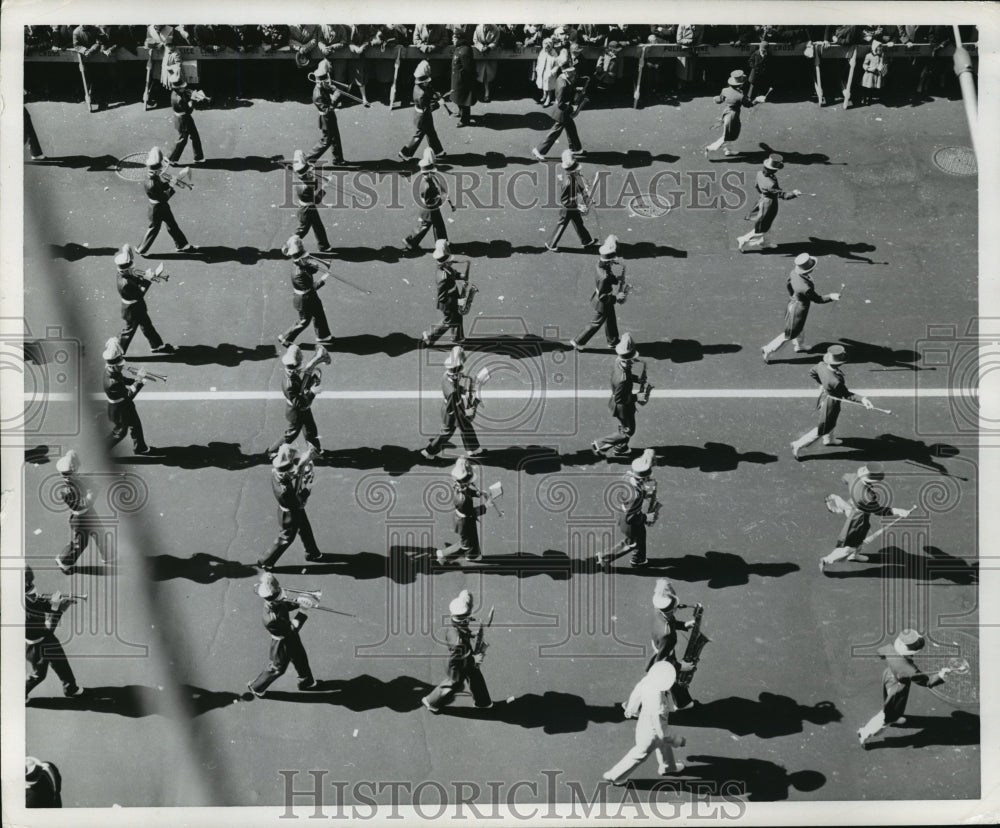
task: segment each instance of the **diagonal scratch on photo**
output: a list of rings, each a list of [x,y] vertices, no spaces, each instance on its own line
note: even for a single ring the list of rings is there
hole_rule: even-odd
[[[1000,442],[998,419],[979,393],[999,355],[1000,319],[979,303],[979,159],[990,152],[976,121],[981,16],[923,12],[920,25],[866,25],[856,12],[809,24],[759,25],[746,5],[735,23],[676,24],[566,23],[96,25],[56,25],[24,9],[4,21],[5,66],[23,67],[23,158],[10,158],[24,188],[3,187],[25,218],[8,247],[23,251],[22,303],[2,315],[5,522],[21,526],[3,545],[5,693],[25,731],[4,750],[25,759],[25,808],[262,807],[274,818],[605,822],[752,818],[761,804],[981,799],[979,573],[1000,561],[979,545],[983,463]],[[25,703],[17,695],[20,627],[25,629]],[[19,779],[8,780],[13,812],[20,813]]]

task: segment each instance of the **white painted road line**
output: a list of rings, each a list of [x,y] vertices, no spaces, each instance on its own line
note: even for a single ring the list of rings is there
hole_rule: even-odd
[[[652,394],[652,400],[685,399],[777,399],[816,398],[817,389],[785,388],[781,389],[655,389]],[[259,401],[284,399],[280,391],[161,391],[143,390],[137,398],[140,402],[233,401]],[[580,399],[608,399],[609,389],[577,389],[513,390],[485,390],[482,395],[484,399],[510,400],[525,399],[565,400]],[[316,399],[357,401],[370,400],[440,400],[440,392],[437,388],[425,391],[415,390],[386,391],[381,390],[322,391]],[[978,397],[978,389],[910,388],[906,389],[854,389],[854,393],[876,399],[895,399],[969,397]],[[40,395],[24,393],[25,402],[71,402],[75,397],[67,393]],[[104,400],[103,393],[90,394],[91,399]]]

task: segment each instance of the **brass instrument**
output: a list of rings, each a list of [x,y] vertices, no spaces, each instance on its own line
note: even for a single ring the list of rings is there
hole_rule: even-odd
[[[479,371],[474,379],[466,375],[462,376],[463,392],[463,406],[466,414],[470,419],[474,419],[479,407],[484,403],[481,396],[483,387],[490,378],[490,372],[488,367],[484,367]]]
[[[328,276],[361,292],[367,295],[371,295],[371,291],[360,286],[348,280],[333,273],[330,268],[329,264],[324,260],[312,255],[306,254],[305,259],[319,268]]]
[[[700,631],[704,609],[703,604],[697,603],[694,606],[694,624],[691,628],[686,649],[683,656],[682,661],[691,665],[690,669],[682,669],[678,671],[677,684],[683,686],[690,686],[699,661],[701,652],[705,645],[712,640]]]
[[[134,376],[138,379],[144,380],[148,380],[156,382],[167,382],[167,376],[165,375],[150,372],[143,368],[138,369],[128,364],[123,370],[127,373]]]
[[[190,97],[193,102],[204,102],[211,103],[212,101],[211,97],[207,96],[203,91],[199,89],[191,90]]]
[[[312,449],[310,447],[300,460],[296,470],[299,474],[296,483],[296,491],[300,499],[304,503],[310,495],[315,478],[315,465],[312,459]]]
[[[191,171],[190,167],[185,167],[179,169],[176,175],[172,175],[164,169],[159,170],[157,173],[162,181],[172,187],[184,189],[193,189],[193,184],[191,180]]]
[[[319,81],[320,86],[330,91],[338,92],[341,95],[357,103],[361,103],[366,108],[371,108],[370,103],[348,92],[349,86],[340,83],[331,79],[323,79]],[[318,82],[314,72],[307,73],[307,79],[314,84]]]
[[[473,301],[479,290],[474,283],[466,282],[460,293],[458,304],[458,310],[461,315],[467,315],[471,310]]]
[[[648,498],[648,504],[644,510],[645,518],[647,526],[653,526],[658,520],[662,506],[657,495],[657,482],[650,477],[649,479],[639,481],[645,498]]]
[[[581,79],[585,82],[577,91],[574,98],[573,117],[578,116],[580,112],[589,101],[587,93],[591,79],[588,75]]]
[[[297,590],[285,587],[282,587],[280,597],[281,599],[295,603],[303,610],[314,610],[327,612],[342,615],[349,617],[357,617],[353,614],[337,610],[319,605],[322,595],[322,590],[310,591]]]
[[[620,265],[621,271],[617,278],[619,286],[616,299],[619,304],[623,304],[627,301],[628,297],[632,291],[633,286],[627,282],[626,275],[627,270],[626,265],[622,259],[615,258],[611,260],[611,265]]]
[[[641,371],[639,377],[639,390],[636,396],[636,402],[640,405],[645,405],[649,402],[654,386],[648,380],[646,362],[641,362]]]
[[[321,384],[322,374],[320,370],[317,366],[324,364],[330,365],[332,361],[326,348],[322,345],[317,345],[315,354],[311,360],[307,363],[302,372],[304,389],[310,389]]]
[[[153,270],[147,269],[144,273],[145,278],[151,282],[163,282],[165,283],[169,281],[169,274],[163,273],[164,267],[162,262]]]
[[[444,94],[436,92],[433,93],[433,102],[440,102],[448,115],[453,116],[455,115],[455,111],[448,106],[447,99],[450,95],[450,91]]]

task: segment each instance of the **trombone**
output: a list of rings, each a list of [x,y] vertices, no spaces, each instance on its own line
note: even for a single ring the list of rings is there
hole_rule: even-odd
[[[356,618],[356,615],[326,607],[320,605],[322,594],[322,590],[311,591],[299,590],[283,587],[281,589],[281,597],[285,600],[298,604],[301,609],[308,610],[317,610],[342,615],[349,617]]]
[[[138,369],[133,366],[129,365],[124,368],[125,372],[142,379],[147,379],[156,382],[167,382],[167,376],[165,375],[149,372],[144,369]]]
[[[190,167],[179,168],[176,175],[172,175],[165,170],[158,171],[158,174],[162,181],[172,187],[186,189],[193,189],[193,184],[191,180],[191,171]]]
[[[333,273],[330,268],[328,263],[324,260],[310,254],[307,254],[304,258],[309,262],[321,269],[326,275],[367,295],[371,295],[371,291],[364,288],[348,280]]]

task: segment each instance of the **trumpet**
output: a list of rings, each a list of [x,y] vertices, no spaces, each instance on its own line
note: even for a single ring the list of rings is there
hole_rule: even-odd
[[[317,345],[314,357],[308,362],[303,370],[303,384],[305,388],[312,388],[320,384],[323,375],[317,366],[321,364],[331,364],[332,361],[326,348],[322,345]]]
[[[205,102],[210,103],[212,102],[212,98],[199,89],[191,90],[190,97],[193,102]]]
[[[158,174],[161,180],[165,183],[174,188],[193,189],[193,184],[191,180],[191,171],[190,167],[185,167],[178,170],[177,175],[172,175],[165,170],[160,170]]]
[[[125,367],[124,371],[142,380],[148,380],[156,382],[167,382],[167,376],[147,371],[144,368],[138,369],[130,365]]]

